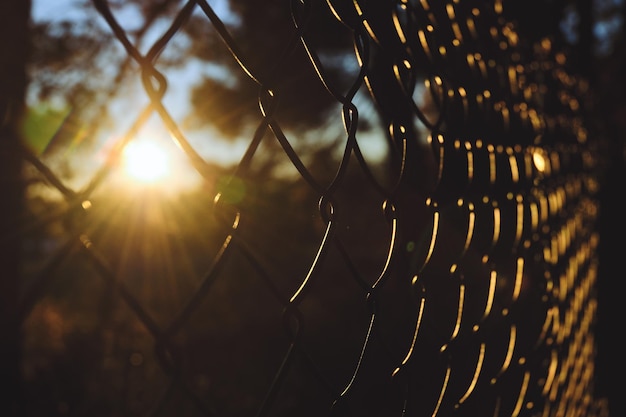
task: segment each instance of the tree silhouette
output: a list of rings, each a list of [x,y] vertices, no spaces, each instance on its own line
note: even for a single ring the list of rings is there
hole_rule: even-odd
[[[24,98],[27,84],[25,66],[29,49],[27,21],[30,10],[30,1],[7,1],[0,4],[0,190],[4,202],[0,208],[0,333],[2,337],[0,343],[0,380],[4,388],[0,396],[0,414],[13,415],[17,413],[21,393],[19,384],[14,383],[19,379],[20,371],[19,362],[21,358],[20,331],[20,324],[16,318],[17,304],[20,282],[20,272],[23,265],[20,250],[21,239],[15,235],[14,223],[22,211],[23,207],[24,188],[21,179],[22,163],[18,157],[20,146],[19,123],[24,111]]]

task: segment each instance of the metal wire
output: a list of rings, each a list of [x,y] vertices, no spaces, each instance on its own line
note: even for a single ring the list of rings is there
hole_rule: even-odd
[[[92,0],[92,6],[139,69],[138,78],[149,101],[98,172],[78,191],[26,147],[23,156],[68,202],[59,213],[19,227],[20,234],[71,216],[64,233],[65,243],[52,251],[24,291],[19,315],[28,337],[32,319],[51,296],[73,305],[72,293],[51,294],[56,284],[77,289],[96,276],[101,280],[79,298],[103,300],[102,324],[113,311],[122,311],[118,337],[127,341],[106,342],[141,355],[128,358],[105,352],[90,358],[90,384],[79,400],[62,389],[47,404],[33,387],[46,382],[33,377],[24,382],[32,401],[24,409],[83,415],[197,415],[478,416],[608,416],[607,405],[594,394],[594,325],[596,313],[598,178],[600,167],[597,146],[585,123],[586,81],[568,72],[563,56],[546,38],[538,45],[526,44],[503,14],[501,1],[449,1],[348,2],[304,0],[284,1],[293,29],[280,58],[268,71],[258,71],[238,39],[207,0],[171,2],[178,9],[163,33],[144,54],[119,22],[107,0]],[[258,122],[239,163],[222,184],[208,190],[199,215],[206,220],[197,243],[205,273],[194,273],[193,291],[171,311],[146,295],[150,290],[128,280],[121,267],[123,257],[101,242],[101,230],[117,226],[97,224],[91,215],[123,149],[154,114],[206,183],[215,184],[215,169],[198,150],[164,102],[170,83],[158,60],[175,36],[183,31],[195,12],[221,39],[243,75],[258,87]],[[282,97],[299,86],[280,83],[281,66],[297,52],[303,55],[333,102],[344,133],[337,165],[325,177],[313,169],[292,128],[284,126]],[[296,172],[308,206],[306,230],[289,230],[304,223],[265,219],[261,208],[228,198],[228,192],[243,179],[271,198],[270,185],[254,182],[254,164],[266,157],[264,146],[281,153]],[[345,88],[331,75],[316,46],[324,25],[316,25],[320,9],[338,21],[352,41],[357,67]],[[391,175],[381,177],[378,166],[366,157],[363,122],[372,119],[357,96],[365,91],[380,111],[380,135],[387,135]],[[273,201],[274,216],[292,216],[289,190],[282,191],[283,201]],[[74,263],[91,272],[72,277],[62,266]],[[283,238],[295,256],[267,246]],[[106,337],[94,331],[91,336],[97,346]],[[112,398],[101,411],[94,411],[106,398]],[[77,373],[75,383],[86,383]],[[419,141],[425,131],[428,143]]]

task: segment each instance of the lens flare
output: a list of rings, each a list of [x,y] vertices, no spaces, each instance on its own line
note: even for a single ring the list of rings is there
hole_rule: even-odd
[[[148,141],[138,141],[129,143],[124,149],[123,154],[123,166],[125,174],[132,180],[144,183],[153,183],[164,179],[169,175],[171,167],[171,162],[166,151],[156,143]]]

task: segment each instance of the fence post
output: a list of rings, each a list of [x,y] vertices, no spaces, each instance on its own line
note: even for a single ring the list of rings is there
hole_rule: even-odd
[[[18,410],[20,402],[20,371],[21,357],[20,324],[16,317],[20,270],[20,242],[11,236],[10,231],[15,228],[15,223],[21,213],[23,196],[23,187],[21,179],[21,159],[19,155],[20,138],[19,131],[19,122],[23,112],[26,85],[27,83],[26,70],[30,42],[28,32],[31,0],[2,0],[0,4],[0,381],[2,388],[0,392],[0,416],[15,416],[19,414]]]

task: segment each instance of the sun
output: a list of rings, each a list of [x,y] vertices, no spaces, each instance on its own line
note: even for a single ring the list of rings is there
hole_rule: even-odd
[[[143,183],[155,183],[163,180],[170,174],[171,168],[171,161],[167,152],[164,148],[152,141],[142,140],[140,141],[130,142],[124,149],[122,156],[122,164],[125,175],[132,180]]]

